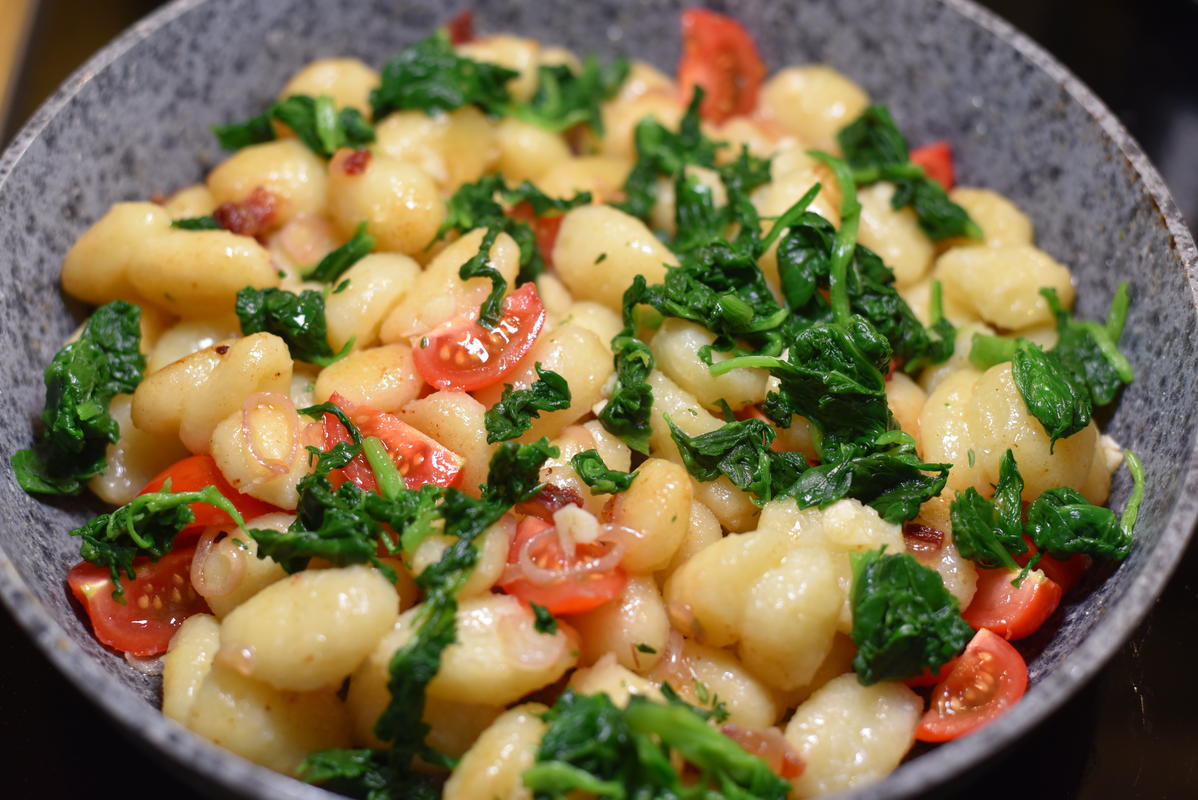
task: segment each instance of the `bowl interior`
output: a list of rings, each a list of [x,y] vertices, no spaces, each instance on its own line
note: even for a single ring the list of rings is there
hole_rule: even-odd
[[[1191,354],[1198,351],[1193,281],[1194,247],[1158,177],[1122,129],[1092,96],[1034,46],[983,11],[952,0],[807,0],[799,5],[743,0],[729,8],[752,31],[771,70],[795,63],[826,62],[847,74],[888,107],[913,144],[948,138],[955,149],[959,183],[992,188],[1015,201],[1034,221],[1038,245],[1075,272],[1081,314],[1101,317],[1119,280],[1131,281],[1133,303],[1124,343],[1137,375],[1104,430],[1142,456],[1150,479],[1133,554],[1109,578],[1066,607],[1057,627],[1032,642],[1032,698],[985,732],[919,757],[861,796],[905,797],[959,773],[1050,711],[1120,643],[1162,587],[1194,520],[1196,397]],[[255,4],[236,0],[182,0],[126,34],[73,77],[23,131],[0,163],[0,260],[8,276],[0,303],[7,357],[0,362],[0,406],[11,423],[0,434],[6,455],[26,446],[43,401],[41,371],[85,312],[56,288],[60,263],[71,242],[116,201],[142,199],[196,182],[223,157],[208,126],[258,114],[297,67],[317,57],[351,54],[378,66],[399,47],[422,38],[457,11],[433,0],[315,3],[291,0]],[[253,796],[323,796],[213,748],[158,716],[156,680],[143,677],[95,642],[64,591],[64,572],[79,559],[77,542],[65,534],[93,512],[82,502],[44,504],[24,495],[5,470],[0,497],[10,516],[0,535],[0,592],[51,658],[100,704],[155,745],[217,785]],[[686,4],[670,0],[527,3],[520,0],[471,1],[481,31],[513,31],[599,55],[631,54],[671,71],[678,54],[677,11]],[[1122,471],[1115,478],[1111,503],[1120,508],[1129,486]]]

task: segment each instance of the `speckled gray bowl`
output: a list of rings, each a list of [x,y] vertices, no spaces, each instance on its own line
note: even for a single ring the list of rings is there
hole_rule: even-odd
[[[1141,619],[1171,573],[1195,520],[1198,345],[1194,244],[1159,177],[1121,126],[1087,89],[1035,45],[986,12],[959,0],[805,0],[795,3],[742,0],[730,6],[757,37],[769,66],[822,60],[844,71],[890,108],[913,141],[952,140],[962,183],[994,188],[1019,204],[1035,221],[1039,245],[1075,270],[1082,313],[1101,315],[1118,280],[1132,281],[1134,304],[1125,340],[1138,375],[1106,429],[1143,456],[1151,480],[1133,554],[1108,580],[1065,609],[1055,630],[1034,643],[1029,699],[985,731],[915,758],[858,798],[906,798],[943,785],[1033,727],[1095,673]],[[78,71],[29,123],[0,160],[0,262],[7,277],[0,302],[6,357],[0,367],[4,456],[27,444],[43,398],[40,372],[80,317],[57,289],[58,268],[71,242],[115,201],[143,198],[194,182],[221,157],[207,126],[259,112],[294,69],[316,57],[350,53],[379,64],[400,46],[420,38],[467,3],[411,0],[323,2],[294,0],[180,0],[124,34]],[[0,594],[40,648],[88,697],[214,792],[276,799],[329,797],[326,793],[252,765],[193,736],[158,714],[156,685],[97,644],[67,599],[62,576],[77,559],[77,542],[65,536],[88,512],[79,505],[44,505],[24,495],[6,471],[0,482],[0,503],[10,513],[0,533]],[[482,30],[510,30],[604,54],[624,52],[670,67],[678,57],[676,0],[572,2],[471,1]],[[1129,488],[1122,472],[1115,481],[1113,504],[1119,508]]]

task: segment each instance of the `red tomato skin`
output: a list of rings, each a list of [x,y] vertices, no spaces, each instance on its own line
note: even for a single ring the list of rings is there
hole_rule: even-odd
[[[984,629],[978,631],[956,663],[948,678],[932,689],[930,706],[921,719],[914,738],[926,742],[944,742],[958,738],[982,727],[1000,716],[1019,701],[1026,691],[1028,677],[1026,664],[1020,654],[1010,643],[988,630]],[[985,703],[971,708],[961,708],[951,702],[955,695],[958,699],[967,689],[980,685],[992,685],[993,689]],[[979,668],[983,670],[993,681],[977,681]]]
[[[246,521],[271,513],[281,511],[278,507],[239,492],[230,485],[217,467],[213,458],[208,455],[195,455],[180,460],[160,473],[142,488],[139,494],[145,494],[161,490],[167,479],[171,480],[172,492],[196,491],[210,485],[215,486],[238,510]],[[185,527],[183,531],[192,531],[213,525],[220,526],[232,525],[233,521],[226,512],[210,505],[198,502],[190,505],[196,520]]]
[[[909,157],[912,162],[922,167],[930,178],[938,183],[947,191],[951,190],[955,184],[955,172],[950,144],[946,141],[940,140],[909,151]]]
[[[1036,567],[1044,572],[1047,576],[1060,585],[1064,593],[1071,591],[1080,581],[1090,564],[1089,558],[1083,554],[1079,554],[1064,560],[1060,560],[1046,554],[1037,562]],[[1028,547],[1028,552],[1016,557],[1016,561],[1022,566],[1027,564],[1031,557],[1038,553],[1038,549],[1028,536],[1023,537]]]
[[[1061,587],[1039,570],[1032,570],[1018,588],[1010,584],[1019,572],[1003,569],[979,569],[977,590],[970,604],[961,615],[975,630],[987,629],[1008,640],[1020,639],[1036,631],[1055,612],[1063,593]]]
[[[364,407],[357,407],[335,391],[329,401],[342,408],[358,428],[363,437],[374,436],[381,440],[403,475],[406,488],[415,489],[427,484],[449,487],[459,485],[464,460],[451,450],[391,414]],[[333,471],[328,478],[335,488],[348,479],[366,491],[377,491],[377,482],[365,454],[359,453],[346,467]],[[353,441],[348,432],[335,415],[326,413],[323,420],[326,451],[339,443]]]
[[[617,566],[613,571],[591,576],[582,581],[572,581],[553,584],[537,584],[526,578],[518,578],[504,582],[499,588],[526,604],[535,603],[543,607],[555,616],[584,613],[605,604],[622,593],[627,583],[627,574],[622,566]],[[508,564],[517,564],[520,548],[531,537],[552,526],[549,522],[535,517],[526,517],[519,524],[509,549]],[[550,547],[548,554],[560,560],[565,558],[556,543]]]
[[[327,477],[334,490],[347,480],[353,482],[365,491],[374,491],[378,488],[373,472],[364,456],[360,453],[344,467],[332,470]],[[336,416],[326,412],[323,416],[324,451],[329,451],[338,444],[352,442],[352,438],[345,427]],[[329,400],[345,409],[343,397],[335,393]]]
[[[469,10],[464,10],[449,20],[445,26],[451,43],[455,45],[469,43],[475,39],[473,11]]]
[[[727,16],[701,8],[693,8],[682,11],[683,54],[678,67],[678,83],[684,101],[690,102],[696,84],[704,89],[705,95],[700,108],[700,114],[705,120],[720,123],[735,115],[748,114],[756,108],[758,92],[767,72],[751,36],[739,22]]]
[[[108,569],[85,562],[78,564],[68,572],[68,587],[88,614],[97,640],[110,647],[140,657],[152,657],[165,652],[173,635],[187,617],[210,611],[204,599],[194,591],[190,581],[190,566],[195,553],[195,546],[174,550],[155,563],[141,557],[133,564],[138,578],[131,580],[122,575],[125,604],[121,604],[111,596],[113,586]],[[143,606],[139,601],[144,598],[147,603]]]
[[[527,283],[508,295],[503,304],[503,315],[497,329],[504,331],[509,338],[499,346],[487,344],[493,333],[486,331],[477,322],[477,308],[469,316],[451,320],[429,331],[413,349],[413,358],[416,369],[428,384],[443,390],[472,391],[496,384],[512,371],[532,347],[545,323],[546,312],[533,283]],[[484,362],[463,366],[446,363],[441,354],[443,348],[449,348],[455,353],[463,349],[463,342],[467,342],[475,349],[483,348],[488,355]]]
[[[533,231],[539,252],[547,267],[552,268],[553,264],[552,254],[562,222],[563,216],[559,214],[551,216],[537,216],[529,202],[525,201],[512,207],[508,212],[509,217],[527,222]]]
[[[926,669],[922,674],[904,680],[903,683],[909,687],[916,688],[934,686],[945,681],[951,673],[957,662],[956,657],[946,662],[935,674]]]

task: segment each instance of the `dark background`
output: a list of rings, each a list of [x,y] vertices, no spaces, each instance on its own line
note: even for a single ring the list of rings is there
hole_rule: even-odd
[[[1198,606],[1198,547],[1192,545],[1164,594],[1132,638],[1091,683],[1045,723],[951,793],[976,800],[1125,798],[1135,800],[1198,797],[1198,642],[1194,624]],[[984,0],[984,4],[1039,42],[1096,92],[1121,119],[1161,171],[1192,230],[1198,228],[1198,0]],[[187,800],[199,797],[168,771],[170,767],[147,757],[81,695],[32,647],[4,609],[0,608],[0,642],[7,644],[0,672],[0,740],[5,743],[3,763],[8,764],[0,796],[49,800],[151,791],[155,795]],[[70,72],[126,27],[161,4],[150,0],[43,0],[17,85],[9,128],[0,135],[3,144]]]

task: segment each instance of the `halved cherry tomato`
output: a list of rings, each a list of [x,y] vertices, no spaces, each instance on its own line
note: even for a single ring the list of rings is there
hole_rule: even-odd
[[[528,283],[505,297],[501,319],[494,330],[488,331],[477,323],[478,309],[467,316],[448,321],[430,330],[413,350],[414,365],[426,382],[440,389],[470,391],[495,384],[512,371],[532,346],[544,325],[546,314],[534,284]]]
[[[689,101],[697,84],[706,92],[699,111],[703,119],[719,123],[737,114],[747,114],[756,107],[759,88],[766,74],[766,70],[751,36],[736,20],[712,11],[694,8],[682,12],[683,50],[678,69],[678,82],[684,100]]]
[[[511,218],[527,222],[531,228],[536,240],[537,247],[547,267],[553,268],[552,254],[562,222],[563,216],[559,214],[548,216],[537,216],[529,202],[521,202],[511,208],[507,213]]]
[[[1055,611],[1063,594],[1061,587],[1038,569],[1030,572],[1017,588],[1010,583],[1017,577],[1019,571],[1000,569],[979,569],[976,594],[961,616],[975,629],[988,629],[1008,640],[1023,638],[1037,630]]]
[[[142,558],[135,560],[134,567],[137,577],[131,580],[123,576],[121,582],[124,592],[124,605],[112,597],[114,586],[108,569],[84,562],[73,567],[68,574],[68,586],[87,613],[97,638],[101,643],[135,656],[148,657],[164,653],[174,633],[188,616],[209,611],[206,601],[192,588],[189,572],[195,550],[194,546],[173,551],[155,562]]]
[[[563,575],[561,579],[543,583],[536,582],[521,574],[519,564],[520,551],[528,541],[538,534],[552,527],[549,523],[534,517],[528,517],[520,522],[510,547],[508,559],[509,570],[500,588],[526,603],[536,603],[555,615],[575,614],[589,611],[610,601],[622,592],[627,582],[626,572],[618,564],[613,569],[576,576]],[[543,536],[536,543],[536,550],[530,553],[531,560],[543,569],[553,572],[565,572],[586,561],[603,557],[606,546],[600,543],[578,544],[573,559],[566,555],[557,536]]]
[[[373,436],[381,440],[409,489],[415,489],[428,483],[446,487],[455,486],[461,479],[463,458],[418,430],[391,414],[364,407],[357,407],[335,392],[330,398],[331,402],[343,408],[364,437]],[[364,454],[360,453],[345,467],[330,474],[330,482],[336,487],[346,480],[352,481],[365,491],[374,491],[377,487],[375,476]],[[324,414],[325,450],[340,442],[350,442],[351,438],[345,428],[333,414]]]
[[[475,39],[473,11],[469,10],[464,10],[449,20],[445,26],[451,43],[455,45],[467,43]]]
[[[997,718],[1016,703],[1025,694],[1028,676],[1026,664],[1017,649],[989,630],[983,629],[977,632],[945,681],[936,686],[930,697],[930,706],[921,719],[916,731],[916,739],[927,742],[944,742],[968,734]]]
[[[1060,585],[1063,592],[1067,593],[1079,582],[1091,563],[1089,557],[1083,554],[1078,554],[1062,561],[1046,554],[1037,562],[1036,567],[1044,572],[1047,576]],[[1028,536],[1023,537],[1029,549],[1027,553],[1016,557],[1016,561],[1022,566],[1027,564],[1030,558],[1038,553],[1038,549]]]
[[[950,144],[942,140],[911,150],[909,154],[910,161],[922,167],[930,178],[938,183],[947,191],[953,188],[955,181],[955,173]]]
[[[196,491],[210,485],[214,486],[239,510],[246,522],[262,515],[282,510],[275,506],[239,492],[231,486],[221,473],[210,455],[195,455],[180,460],[152,479],[138,494],[145,494],[161,490],[167,479],[171,480],[171,490],[175,492]],[[182,530],[190,531],[212,525],[227,526],[233,522],[227,513],[205,503],[195,503],[190,506],[196,520]]]

